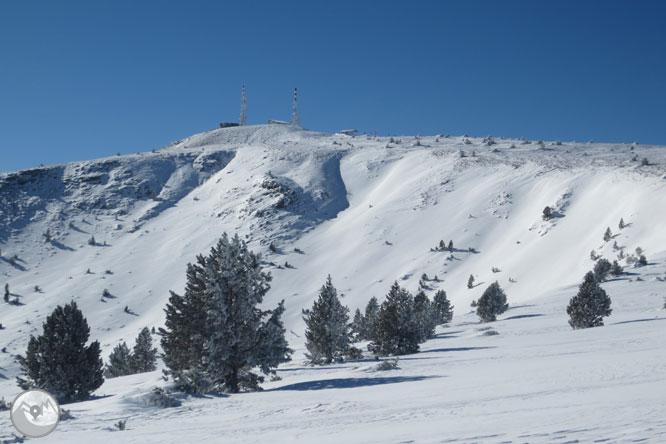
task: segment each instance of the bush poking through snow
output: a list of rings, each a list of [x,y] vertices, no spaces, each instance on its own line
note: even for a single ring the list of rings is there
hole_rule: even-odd
[[[552,213],[552,209],[550,206],[546,206],[543,211],[542,215],[542,219],[545,221],[547,221],[551,219],[553,214]]]
[[[11,402],[7,401],[5,401],[4,397],[2,398],[0,398],[0,411],[5,411],[10,410],[11,406]]]
[[[126,430],[126,425],[127,421],[126,419],[124,420],[119,420],[119,422],[113,425],[120,431],[122,431]]]
[[[386,371],[398,369],[399,358],[395,357],[397,358],[383,360],[383,361],[376,365],[374,368],[375,371]]]
[[[144,399],[147,405],[162,408],[166,408],[179,407],[182,403],[171,394],[171,392],[159,387],[154,387],[150,394],[146,395]]]
[[[578,329],[603,326],[603,317],[609,316],[612,312],[611,305],[611,300],[606,293],[600,286],[593,272],[589,272],[585,275],[583,283],[580,286],[577,295],[572,298],[567,308],[567,313],[570,317],[569,324],[574,329]]]
[[[604,242],[607,242],[611,240],[612,238],[612,233],[609,227],[608,227],[604,234],[603,238]]]
[[[484,292],[478,301],[477,314],[482,322],[492,322],[496,320],[497,315],[504,313],[508,308],[506,295],[499,285],[497,281],[494,281]]]

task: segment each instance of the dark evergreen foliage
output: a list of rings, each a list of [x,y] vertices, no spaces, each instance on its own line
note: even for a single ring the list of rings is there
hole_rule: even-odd
[[[424,342],[428,339],[434,337],[437,321],[433,307],[431,302],[423,291],[419,291],[414,298],[414,315],[419,334],[418,342],[420,343]]]
[[[496,320],[497,315],[504,313],[508,308],[506,295],[499,285],[497,281],[494,281],[484,292],[477,302],[477,314],[480,318],[482,322],[491,322]]]
[[[583,283],[580,286],[577,295],[572,298],[567,308],[567,313],[570,317],[569,323],[573,329],[577,329],[601,326],[603,325],[603,318],[611,314],[611,300],[606,293],[600,286],[593,272],[589,272],[585,275]]]
[[[25,390],[32,388],[40,388],[50,392],[60,403],[84,400],[103,383],[103,365],[100,355],[100,347],[97,341],[86,346],[90,330],[86,320],[74,301],[64,306],[58,306],[47,318],[43,326],[43,335],[30,338],[25,357],[19,355],[18,360],[24,376],[17,378],[19,386]]]
[[[337,295],[337,291],[333,285],[330,275],[320,290],[318,298],[314,303],[312,309],[302,311],[306,327],[305,333],[307,351],[306,356],[313,364],[325,364],[341,360],[348,350],[351,340],[349,326],[348,308],[342,305]]]
[[[248,250],[246,244],[236,236],[230,240],[225,233],[211,250],[208,256],[199,255],[195,264],[188,264],[185,294],[181,296],[172,291],[166,310],[165,328],[160,328],[161,341],[168,372],[183,390],[202,393],[210,391],[238,392],[243,389],[254,390],[264,378],[254,373],[252,369],[259,368],[263,374],[268,374],[281,363],[288,361],[291,353],[284,336],[285,330],[280,318],[285,309],[282,302],[273,310],[264,311],[258,308],[269,288],[270,274],[262,271],[260,256]]]
[[[596,280],[601,283],[605,281],[607,277],[611,270],[612,266],[610,262],[603,258],[598,260],[595,264],[593,271]]]
[[[153,371],[156,369],[156,359],[157,349],[152,347],[152,339],[150,331],[147,327],[144,327],[137,337],[131,358],[131,367],[133,373],[139,373]]]
[[[405,354],[419,352],[419,331],[414,312],[414,298],[406,289],[402,288],[395,281],[390,290],[385,301],[381,304],[373,332],[373,342],[368,346],[368,350],[381,356]]]
[[[606,242],[610,241],[612,238],[612,233],[609,227],[608,227],[604,234],[603,239]]]
[[[543,212],[542,216],[543,220],[550,220],[552,217],[552,210],[550,206],[546,206],[543,211]]]
[[[474,276],[472,275],[470,275],[468,280],[467,287],[468,289],[472,289],[474,286]]]
[[[109,357],[109,360],[105,369],[104,374],[107,378],[111,378],[133,374],[132,363],[132,354],[124,341],[115,347]]]
[[[617,261],[618,260],[614,260],[611,266],[610,273],[612,275],[616,277],[621,275],[623,272],[623,267],[621,267]]]
[[[453,316],[453,307],[448,299],[445,290],[438,290],[435,294],[433,300],[433,309],[435,314],[437,325],[445,324],[451,321]]]

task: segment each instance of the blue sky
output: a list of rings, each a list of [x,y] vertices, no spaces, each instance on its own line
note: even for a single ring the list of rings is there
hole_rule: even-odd
[[[238,121],[241,84],[247,84],[248,124],[265,123],[268,118],[289,120],[293,87],[299,87],[301,124],[309,129],[330,132],[351,127],[384,135],[443,133],[589,141],[640,142],[646,144],[666,144],[666,2],[658,1],[375,1],[240,1],[31,1],[7,0],[0,3],[0,171],[151,150],[192,134],[217,127],[220,121]]]

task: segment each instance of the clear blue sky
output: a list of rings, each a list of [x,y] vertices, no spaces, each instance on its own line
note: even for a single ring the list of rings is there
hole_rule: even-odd
[[[217,127],[220,121],[238,120],[241,84],[247,84],[248,124],[290,118],[293,86],[299,88],[301,121],[309,129],[331,132],[351,127],[386,135],[443,133],[589,141],[616,141],[666,145],[666,2],[662,1],[388,1],[146,1],[51,1],[7,0],[0,3],[0,171],[150,150],[187,136]]]

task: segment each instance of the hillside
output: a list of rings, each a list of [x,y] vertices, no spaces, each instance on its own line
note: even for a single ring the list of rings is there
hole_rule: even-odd
[[[117,442],[190,442],[221,433],[227,442],[337,442],[343,429],[346,442],[534,442],[648,439],[657,443],[666,426],[661,414],[666,403],[658,395],[666,390],[666,355],[662,321],[666,317],[662,309],[666,288],[666,150],[652,146],[435,136],[375,137],[322,134],[286,126],[260,125],[208,131],[151,152],[0,174],[0,285],[7,283],[22,305],[2,305],[0,340],[7,353],[0,353],[0,396],[11,399],[19,392],[14,380],[19,370],[12,356],[24,352],[30,334],[40,333],[41,324],[55,306],[75,299],[91,324],[91,337],[102,342],[104,358],[121,339],[131,342],[142,327],[162,326],[169,290],[181,292],[185,283],[185,265],[207,251],[223,232],[244,236],[252,250],[261,251],[274,279],[265,303],[270,306],[285,298],[285,322],[295,358],[279,372],[283,380],[264,384],[271,391],[210,399],[188,399],[181,408],[155,411],[142,406],[138,399],[154,385],[164,385],[159,372],[108,380],[97,393],[111,396],[71,406],[76,419],[61,424],[49,442],[87,441],[98,436]],[[423,272],[439,278],[429,293],[445,288],[456,309],[453,324],[423,346],[423,353],[402,359],[399,370],[376,374],[373,362],[352,362],[319,369],[304,366],[302,309],[310,306],[328,273],[352,311],[364,307],[371,295],[382,299],[395,279],[413,292]],[[567,324],[565,308],[586,271],[592,268],[591,250],[611,260],[618,258],[613,243],[629,255],[640,245],[649,260],[646,267],[635,268],[623,261],[627,274],[603,285],[613,299],[613,313],[602,328],[573,332]],[[485,337],[469,305],[496,279],[505,290],[512,308],[492,327],[501,334]],[[113,419],[130,417],[128,432],[110,433]],[[0,418],[0,439],[11,438],[9,418]],[[454,242],[454,252],[431,251],[441,240]],[[545,205],[554,208],[555,217],[545,222],[541,216]],[[613,231],[613,241],[602,241],[607,226]],[[467,289],[469,274],[475,275],[476,287]],[[113,297],[102,303],[102,290],[108,289]],[[54,240],[45,243],[47,229]],[[617,228],[621,217],[628,227]]]

